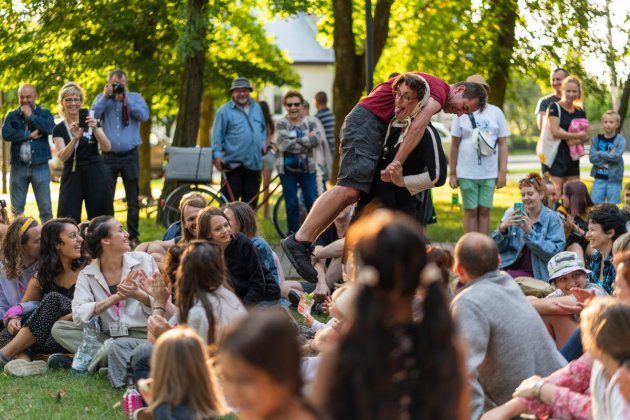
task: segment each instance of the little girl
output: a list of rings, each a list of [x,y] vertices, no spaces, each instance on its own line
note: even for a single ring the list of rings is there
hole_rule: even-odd
[[[180,326],[166,332],[159,337],[153,350],[151,361],[151,378],[138,380],[138,387],[149,408],[156,420],[177,419],[204,419],[215,418],[224,413],[220,395],[209,364],[205,346],[201,339],[192,329]]]
[[[313,420],[319,417],[305,402],[302,395],[302,378],[300,374],[300,350],[286,313],[273,310],[264,312],[252,313],[223,338],[219,350],[219,366],[223,391],[227,402],[236,412],[239,419]]]

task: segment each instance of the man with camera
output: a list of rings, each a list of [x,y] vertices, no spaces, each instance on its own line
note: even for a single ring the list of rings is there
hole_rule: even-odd
[[[103,153],[103,160],[112,198],[114,197],[117,179],[120,173],[123,182],[128,209],[127,218],[127,225],[130,243],[134,246],[139,243],[139,206],[138,202],[139,186],[139,167],[138,148],[142,142],[139,130],[141,123],[147,121],[149,117],[149,109],[145,101],[139,93],[128,91],[126,73],[118,68],[109,73],[107,82],[102,93],[97,96],[92,106],[96,118],[101,120],[105,133],[111,142],[111,151]]]
[[[229,201],[245,201],[255,208],[260,185],[262,165],[262,151],[266,143],[266,129],[265,120],[260,105],[249,96],[254,89],[246,77],[237,77],[232,83],[230,91],[232,99],[217,110],[211,133],[214,166],[221,171],[227,180],[222,192]]]
[[[35,87],[26,83],[19,86],[18,93],[19,107],[8,113],[2,128],[2,135],[5,141],[11,142],[10,196],[13,215],[23,214],[29,183],[32,185],[42,222],[52,218],[50,187],[50,169],[48,164],[51,154],[48,138],[52,131],[55,124],[53,116],[49,110],[42,108],[36,104],[37,94]]]

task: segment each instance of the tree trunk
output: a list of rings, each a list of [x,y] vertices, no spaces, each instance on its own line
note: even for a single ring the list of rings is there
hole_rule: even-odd
[[[624,84],[623,90],[619,104],[618,112],[621,117],[619,131],[622,128],[628,109],[630,98],[630,75],[629,75]]]
[[[364,54],[356,55],[355,38],[353,31],[352,0],[333,0],[334,30],[335,76],[333,87],[333,94],[334,100],[333,111],[336,121],[336,150],[339,150],[340,132],[341,126],[346,116],[356,104],[365,90],[365,76]],[[374,67],[378,63],[388,37],[389,19],[393,0],[379,0],[376,5],[374,20]],[[334,183],[336,179],[339,167],[339,153],[335,153],[332,172]]]
[[[513,55],[515,44],[515,27],[518,10],[518,5],[516,0],[502,0],[500,5],[497,5],[488,13],[495,14],[494,20],[498,29],[496,49],[495,54],[496,60],[493,66],[490,66],[490,72],[488,81],[491,88],[489,102],[502,109],[505,101],[507,85],[509,78],[510,61]]]
[[[201,147],[207,147],[211,145],[210,140],[210,132],[214,116],[214,106],[213,97],[208,94],[204,94],[201,101],[201,112],[200,117],[199,130],[197,138],[197,144]]]
[[[205,43],[207,19],[204,17],[207,0],[188,0],[188,17],[185,30],[180,41],[182,45],[184,69],[179,97],[179,107],[176,126],[173,141],[173,146],[184,147],[195,147],[199,128],[201,98],[203,90],[203,80],[205,61],[206,44]],[[177,182],[165,179],[160,199],[164,199],[177,187]],[[160,211],[157,219],[161,217]]]
[[[151,183],[151,150],[150,137],[152,122],[150,118],[147,122],[142,123],[140,127],[140,133],[142,142],[139,148],[139,161],[140,165],[139,182],[139,193],[141,196],[145,196],[152,200]]]

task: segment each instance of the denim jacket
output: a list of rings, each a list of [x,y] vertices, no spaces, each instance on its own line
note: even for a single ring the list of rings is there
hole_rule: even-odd
[[[29,164],[21,162],[20,157],[20,147],[23,142],[30,141],[31,147],[31,159],[30,164],[38,164],[47,163],[52,157],[48,139],[55,125],[53,116],[50,111],[39,106],[35,105],[32,115],[27,119],[20,108],[10,111],[6,117],[2,129],[2,136],[5,141],[11,142],[11,164]],[[33,130],[37,130],[41,133],[40,137],[29,140],[29,135]]]
[[[625,151],[626,141],[624,137],[620,134],[617,134],[609,151],[601,151],[600,144],[601,141],[599,136],[593,137],[589,157],[590,163],[593,165],[590,174],[593,178],[596,175],[598,166],[607,166],[608,170],[608,181],[617,182],[621,182],[623,178],[624,172],[623,152]]]
[[[557,213],[543,205],[538,221],[533,224],[531,233],[526,233],[523,229],[518,226],[510,226],[506,235],[503,235],[498,228],[493,232],[492,236],[497,244],[501,258],[500,269],[508,267],[517,261],[525,245],[531,250],[533,274],[536,279],[547,281],[549,277],[547,267],[548,262],[552,256],[565,249],[565,236],[562,222]]]
[[[226,164],[241,164],[249,170],[262,170],[262,150],[266,142],[266,126],[261,107],[256,101],[250,99],[248,114],[232,100],[224,104],[217,110],[211,133],[213,153],[213,158],[223,158]]]

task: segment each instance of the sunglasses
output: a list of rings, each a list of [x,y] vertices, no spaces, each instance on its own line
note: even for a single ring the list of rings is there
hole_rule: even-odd
[[[294,107],[298,107],[302,104],[300,103],[286,103],[285,106],[289,108]]]
[[[521,186],[524,184],[534,184],[540,186],[541,184],[538,178],[534,177],[528,177],[530,178],[523,179],[519,181],[519,186]]]

